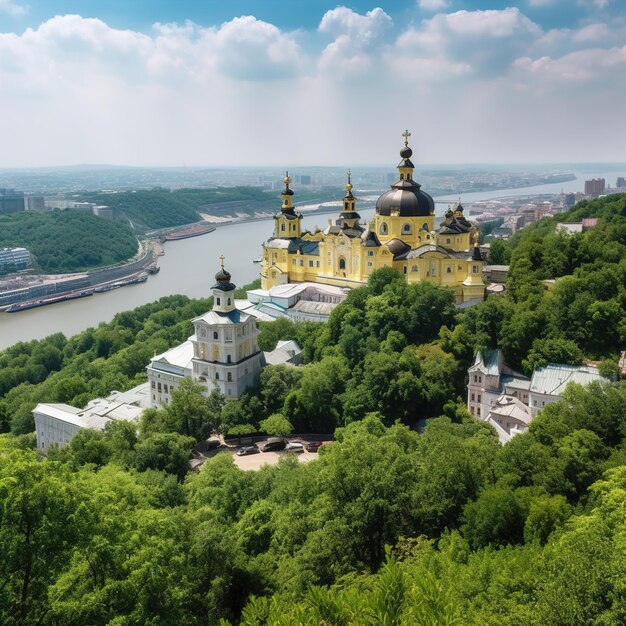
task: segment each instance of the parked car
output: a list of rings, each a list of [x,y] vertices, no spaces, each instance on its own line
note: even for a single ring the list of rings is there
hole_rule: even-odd
[[[281,437],[271,437],[261,444],[261,449],[263,452],[283,450],[287,443],[285,439]]]
[[[309,441],[311,442],[306,442],[305,447],[307,452],[317,452],[323,443],[319,441]]]
[[[237,448],[236,454],[239,456],[243,456],[255,454],[260,452],[259,448],[255,445],[251,445],[249,446],[245,446],[238,449]]]
[[[304,446],[302,443],[298,442],[288,442],[284,449],[285,452],[299,453],[303,453],[304,451]]]
[[[206,443],[206,447],[207,451],[213,450],[218,448],[222,446],[222,443],[220,439],[216,437],[212,437],[208,439]]]

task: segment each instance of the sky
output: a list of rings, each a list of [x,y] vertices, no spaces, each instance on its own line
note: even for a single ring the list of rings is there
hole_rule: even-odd
[[[209,166],[396,165],[405,127],[409,129],[416,164],[626,162],[626,0],[435,0],[357,1],[340,4],[319,0],[0,0],[0,168],[86,164]]]

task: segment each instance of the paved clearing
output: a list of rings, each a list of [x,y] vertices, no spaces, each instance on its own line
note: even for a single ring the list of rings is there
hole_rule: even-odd
[[[223,448],[207,455],[211,457],[217,454],[231,454],[237,467],[243,470],[259,470],[263,465],[268,464],[270,465],[277,464],[280,458],[288,455],[292,455],[295,453],[277,452],[261,452],[256,454],[245,456],[237,456],[234,449]],[[318,453],[305,452],[295,455],[300,462],[306,462],[318,458]]]

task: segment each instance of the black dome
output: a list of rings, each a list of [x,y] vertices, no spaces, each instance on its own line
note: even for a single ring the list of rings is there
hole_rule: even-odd
[[[412,181],[400,180],[393,185],[391,190],[380,196],[376,204],[376,213],[383,216],[398,215],[403,217],[428,216],[434,213],[435,205],[432,197],[428,194],[420,189],[420,185]]]
[[[215,280],[218,282],[230,282],[231,276],[231,275],[228,271],[223,268],[222,267],[215,276]]]
[[[411,155],[413,154],[412,149],[407,146],[400,150],[400,156],[404,159],[410,159]]]

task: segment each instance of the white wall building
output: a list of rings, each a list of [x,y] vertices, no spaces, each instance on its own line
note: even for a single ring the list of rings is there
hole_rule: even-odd
[[[534,417],[549,404],[559,401],[562,397],[566,387],[571,382],[585,386],[594,381],[607,380],[599,374],[598,369],[593,366],[578,366],[549,364],[545,367],[539,368],[534,372],[531,380],[529,404],[532,417]]]
[[[264,354],[259,350],[257,342],[257,317],[238,308],[234,299],[235,285],[230,282],[231,276],[223,267],[216,275],[216,283],[212,288],[214,302],[212,310],[192,320],[195,332],[186,342],[154,358],[147,367],[152,405],[157,406],[170,403],[172,391],[177,388],[184,376],[189,376],[206,386],[208,394],[216,387],[228,399],[236,399],[250,386],[254,384],[257,375],[265,364]]]
[[[137,421],[146,408],[150,406],[149,386],[147,382],[126,392],[113,392],[106,398],[98,398],[91,401],[82,409],[65,404],[50,404],[40,403],[33,410],[37,440],[37,449],[45,454],[52,446],[65,447],[80,430],[87,428],[99,430],[104,430],[107,423],[118,420]]]
[[[153,358],[147,368],[148,379],[150,384],[151,406],[165,405],[170,403],[172,391],[177,388],[184,376],[192,376],[192,361],[194,353],[193,343],[190,339],[183,343]]]
[[[500,350],[490,350],[483,353],[478,351],[474,363],[468,370],[468,389],[467,406],[471,414],[492,424],[498,433],[501,443],[508,441],[512,436],[526,430],[531,420],[546,406],[561,399],[568,383],[572,382],[585,386],[596,380],[605,380],[594,366],[578,366],[551,364],[535,370],[531,380],[510,368],[504,361]]]

